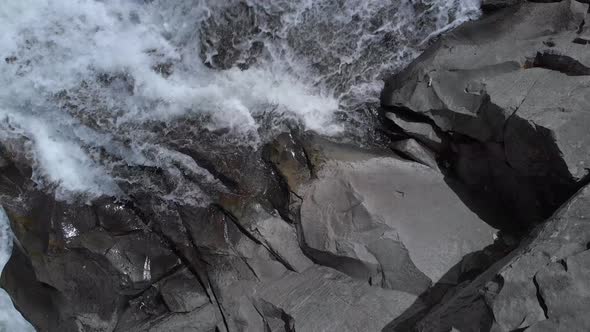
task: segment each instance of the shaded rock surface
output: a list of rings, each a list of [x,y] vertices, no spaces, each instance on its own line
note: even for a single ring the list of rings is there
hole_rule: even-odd
[[[392,149],[397,152],[407,157],[407,158],[428,166],[435,170],[439,170],[439,167],[437,163],[435,153],[430,150],[414,139],[409,138],[392,143]]]
[[[15,253],[3,273],[2,284],[28,319],[40,331],[76,331],[80,329],[102,331],[210,331],[214,329],[236,331],[316,331],[318,327],[326,331],[380,330],[401,313],[424,311],[431,303],[419,297],[435,283],[451,287],[488,264],[480,257],[470,262],[462,257],[473,253],[487,256],[483,249],[494,242],[495,229],[485,223],[454,194],[441,173],[424,165],[403,159],[384,148],[360,149],[350,145],[331,142],[312,134],[291,133],[276,138],[262,154],[267,160],[251,167],[276,178],[253,187],[237,172],[235,188],[219,194],[217,202],[205,207],[164,201],[135,186],[125,187],[134,196],[125,202],[104,197],[87,203],[56,201],[51,195],[35,189],[26,166],[21,167],[6,154],[0,185],[3,205],[7,212],[17,239]],[[157,190],[165,190],[167,176],[148,170],[135,170],[137,176],[149,177]],[[264,195],[270,190],[275,197]]]
[[[400,314],[402,308],[407,308],[417,297],[408,293],[372,287],[366,283],[355,280],[339,272],[329,268],[317,266],[307,270],[302,274],[289,273],[281,279],[260,289],[258,295],[266,301],[282,309],[294,319],[297,331],[378,331],[392,318]]]
[[[409,67],[388,81],[382,95],[382,103],[390,113],[410,112],[429,121],[442,131],[453,135],[451,141],[478,145],[482,149],[499,149],[498,153],[485,152],[492,163],[505,164],[504,171],[491,171],[474,185],[487,186],[497,193],[504,195],[517,191],[523,196],[535,197],[525,204],[521,202],[512,208],[518,218],[527,218],[517,210],[540,211],[537,215],[527,216],[533,221],[540,221],[547,217],[568,197],[575,192],[586,175],[589,155],[586,147],[590,137],[585,127],[588,120],[587,84],[588,53],[585,46],[572,42],[576,39],[582,17],[576,1],[561,1],[548,3],[526,2],[504,9],[475,22],[467,23],[440,39]],[[514,185],[498,186],[500,177],[514,178]],[[466,176],[461,169],[457,169],[459,178]],[[415,136],[426,144],[428,140]]]
[[[439,40],[408,68],[388,81],[382,96],[384,111],[405,115],[409,113],[447,134],[448,150],[441,155],[449,165],[448,171],[468,188],[488,198],[490,203],[509,211],[510,220],[532,230],[516,250],[497,262],[472,281],[467,281],[446,292],[437,305],[425,312],[401,315],[383,330],[390,331],[584,331],[589,329],[585,311],[588,304],[588,242],[587,212],[590,193],[587,184],[588,132],[582,129],[587,123],[587,75],[588,51],[576,41],[586,7],[575,1],[494,2],[484,4],[498,3],[507,8],[498,10],[479,21],[466,24]],[[396,117],[384,117],[385,121],[395,121]],[[511,228],[505,224],[500,228]]]

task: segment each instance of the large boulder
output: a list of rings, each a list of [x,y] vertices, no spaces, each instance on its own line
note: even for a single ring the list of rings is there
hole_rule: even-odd
[[[518,187],[531,187],[532,193],[521,194],[535,196],[535,201],[522,209],[543,211],[531,221],[539,221],[546,217],[579,187],[579,183],[587,176],[590,160],[587,148],[590,136],[584,124],[590,120],[588,92],[590,57],[585,46],[574,42],[582,19],[579,3],[572,1],[550,2],[526,2],[504,9],[475,22],[467,23],[440,39],[410,66],[387,81],[380,100],[387,111],[393,113],[410,112],[428,120],[442,131],[451,134],[454,139],[471,140],[487,148],[494,145],[501,147],[501,157],[495,159],[511,168],[501,175],[516,178],[519,185],[497,189],[499,193],[508,194],[512,191],[519,191]],[[494,180],[480,185],[496,186],[499,181]],[[487,178],[497,178],[494,174],[486,173]]]
[[[303,249],[318,263],[332,267],[358,279],[365,280],[373,285],[420,294],[430,287],[432,283],[456,284],[465,271],[459,264],[466,255],[477,252],[494,243],[495,229],[484,221],[466,205],[445,180],[441,173],[421,164],[403,160],[390,152],[365,150],[313,138],[308,141],[308,155],[316,160],[314,167],[317,178],[299,189],[298,193],[302,198],[300,225]]]
[[[585,331],[590,329],[590,322],[586,314],[590,299],[589,264],[590,223],[587,218],[590,213],[590,187],[586,186],[570,200],[545,224],[541,226],[512,254],[500,261],[470,284],[465,286],[436,307],[415,328],[420,331],[447,331],[454,327],[462,331],[476,331],[479,326],[481,330],[506,331],[522,330],[531,331]]]

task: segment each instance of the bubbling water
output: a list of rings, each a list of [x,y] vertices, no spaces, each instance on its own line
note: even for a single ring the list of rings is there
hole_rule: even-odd
[[[208,131],[224,130],[225,144],[257,146],[292,122],[324,135],[347,135],[349,129],[336,115],[340,112],[351,114],[358,105],[376,101],[385,76],[398,70],[416,56],[423,41],[479,14],[479,0],[366,1],[346,0],[202,0],[198,1],[80,0],[22,0],[9,2],[0,8],[0,51],[0,85],[0,142],[20,142],[23,154],[33,164],[33,179],[41,186],[53,188],[60,200],[82,195],[89,199],[102,195],[123,195],[113,171],[119,166],[146,166],[192,173],[207,182],[216,182],[209,172],[167,147],[161,132],[174,130],[176,123],[192,120]],[[207,194],[196,187],[184,192],[185,198],[205,202]]]

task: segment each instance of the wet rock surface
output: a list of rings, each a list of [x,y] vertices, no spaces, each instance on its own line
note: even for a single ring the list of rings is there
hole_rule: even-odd
[[[487,16],[477,22],[467,23],[436,41],[419,59],[388,81],[382,96],[382,142],[360,146],[301,131],[295,125],[268,139],[264,148],[222,145],[223,133],[208,130],[195,121],[173,123],[174,130],[152,127],[182,167],[171,169],[124,166],[115,169],[123,196],[65,201],[35,186],[30,161],[18,151],[21,145],[0,145],[0,203],[6,211],[16,238],[13,254],[2,275],[1,285],[10,294],[16,306],[38,331],[525,331],[588,330],[590,326],[586,313],[590,300],[589,212],[590,190],[587,184],[587,92],[590,61],[586,48],[576,40],[584,12],[575,1],[548,3],[509,1],[483,1]],[[262,46],[232,44],[232,30],[247,35],[260,34],[248,5],[223,11],[223,17],[204,21],[202,59],[215,69],[254,65]],[[172,193],[198,188],[207,194],[209,201],[166,200]],[[197,165],[201,173],[186,165]]]

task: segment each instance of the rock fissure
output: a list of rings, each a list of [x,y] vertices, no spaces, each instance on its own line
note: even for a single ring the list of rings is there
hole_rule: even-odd
[[[559,72],[569,76],[585,76],[590,75],[590,68],[584,65],[572,57],[549,51],[539,51],[532,60],[528,60],[524,68],[541,68]]]
[[[538,283],[537,278],[535,275],[532,280],[536,290],[536,295],[539,305],[542,309],[544,315],[546,319],[549,319],[547,305],[544,298],[543,298],[540,287]]]

